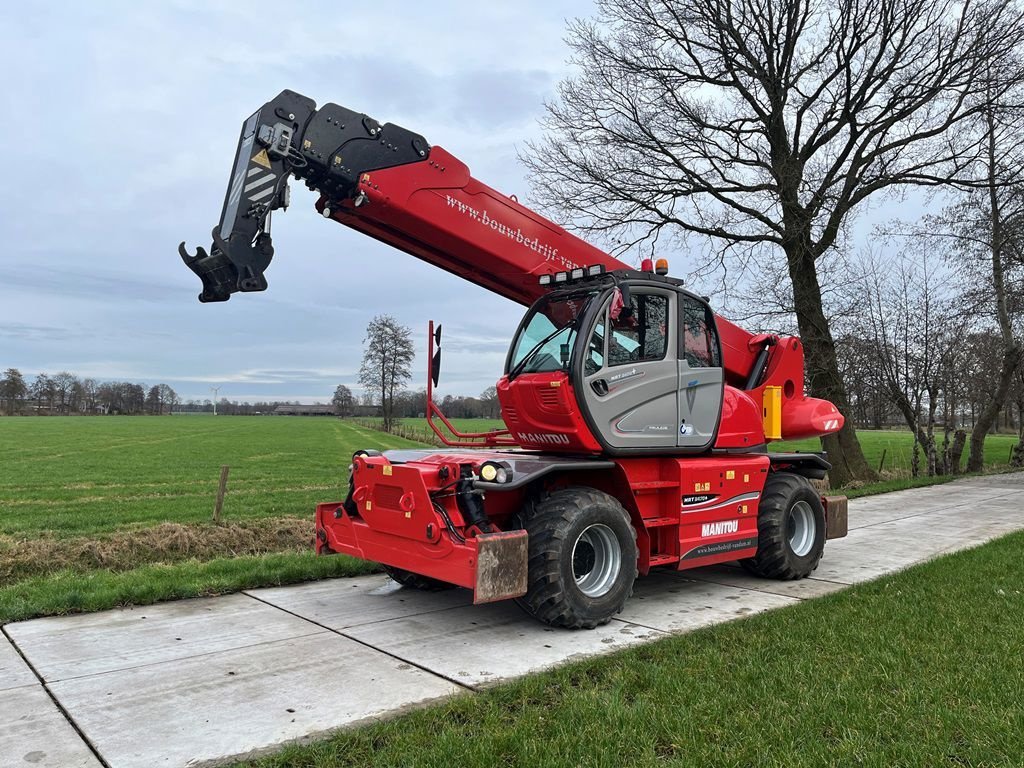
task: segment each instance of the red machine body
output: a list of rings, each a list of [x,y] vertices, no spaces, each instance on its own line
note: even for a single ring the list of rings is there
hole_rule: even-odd
[[[602,365],[611,366],[613,305],[626,303],[630,283],[646,296],[665,296],[660,364],[679,365],[678,385],[656,397],[679,398],[679,414],[696,387],[713,394],[717,419],[704,444],[658,431],[650,445],[667,445],[665,450],[608,447],[627,419],[615,411],[598,426],[585,398],[603,397],[634,372],[582,385],[583,346],[568,366],[568,343],[562,346],[560,369],[522,372],[509,362],[497,388],[506,430],[459,435],[432,403],[438,368],[432,359],[428,387],[428,419],[438,418],[448,431],[437,429],[453,450],[361,452],[354,455],[348,499],[317,506],[316,545],[318,553],[340,552],[383,563],[395,573],[411,573],[474,589],[477,602],[525,595],[540,619],[566,626],[595,626],[621,608],[626,592],[601,611],[554,614],[528,591],[527,561],[530,514],[578,488],[577,518],[583,519],[591,507],[604,505],[604,522],[586,528],[572,548],[569,581],[578,567],[595,569],[596,543],[625,511],[635,538],[638,573],[660,566],[682,569],[756,556],[759,551],[759,519],[773,475],[785,475],[772,493],[792,496],[792,507],[772,511],[813,528],[815,550],[780,578],[805,576],[817,563],[825,533],[806,515],[825,514],[829,536],[845,535],[845,498],[818,499],[805,478],[822,477],[828,465],[822,454],[770,453],[769,441],[819,436],[840,430],[843,419],[833,404],[804,395],[804,353],[799,339],[751,333],[705,309],[707,302],[647,263],[638,271],[473,177],[464,162],[418,135],[333,104],[322,105],[286,90],[244,122],[229,188],[210,252],[178,250],[185,262],[204,282],[200,301],[225,301],[236,291],[262,291],[273,250],[267,225],[270,211],[287,206],[287,179],[293,175],[321,193],[316,207],[323,215],[518,303],[537,307],[548,292],[540,277],[569,283],[594,273],[606,315],[588,314],[591,329],[603,328]],[[692,366],[684,354],[693,316],[707,327],[709,361]],[[693,423],[676,416],[676,426],[640,426],[638,430],[676,430],[693,436]],[[589,563],[576,563],[580,541],[588,548]],[[632,541],[619,534],[618,552],[632,552]],[[575,575],[578,585],[588,585],[591,575]]]
[[[757,498],[769,473],[770,461],[766,454],[723,457],[617,459],[608,466],[585,467],[549,473],[545,482],[549,490],[560,485],[586,485],[603,491],[623,501],[638,535],[640,574],[646,574],[652,567],[664,565],[687,568],[752,556],[757,546]],[[340,552],[385,563],[401,563],[399,567],[475,590],[481,536],[467,537],[463,543],[447,535],[445,519],[429,500],[446,485],[439,478],[442,466],[455,475],[459,467],[469,464],[477,470],[485,461],[508,461],[515,452],[474,450],[461,452],[402,451],[390,456],[356,456],[353,468],[355,483],[352,499],[357,514],[346,514],[340,501],[317,506],[318,552]],[[488,518],[500,529],[507,530],[532,489],[523,488],[486,494]],[[457,531],[471,528],[450,495],[444,509]]]
[[[512,300],[528,305],[545,293],[537,279],[543,274],[599,264],[611,271],[626,265],[473,177],[464,163],[435,145],[428,162],[365,173],[358,182],[365,197],[338,205],[322,197],[316,207],[333,219]],[[486,495],[487,516],[500,531],[515,530],[515,516],[540,483],[549,491],[559,486],[580,485],[600,489],[622,501],[637,532],[640,574],[660,565],[683,569],[751,557],[757,549],[757,503],[772,463],[767,453],[699,456],[612,458],[607,466],[558,471],[514,490],[491,489]],[[479,547],[490,540],[465,520],[451,494],[443,498],[444,478],[457,476],[460,467],[470,466],[476,475],[486,461],[508,461],[514,453],[489,450],[431,451],[354,459],[352,515],[338,502],[317,506],[318,551],[347,553],[476,590],[478,603],[510,596],[478,591]],[[843,419],[832,404],[803,395],[803,349],[798,339],[754,335],[722,317],[716,317],[726,379],[716,450],[746,450],[766,444],[762,398],[766,387],[782,388],[782,436],[789,440],[838,431]],[[462,447],[510,442],[527,451],[576,456],[600,456],[603,450],[582,415],[568,375],[561,371],[500,378],[496,387],[507,432],[458,436],[449,443]],[[761,381],[754,389],[742,390],[766,341],[772,346]],[[462,542],[448,534],[440,505],[456,530],[466,533]]]

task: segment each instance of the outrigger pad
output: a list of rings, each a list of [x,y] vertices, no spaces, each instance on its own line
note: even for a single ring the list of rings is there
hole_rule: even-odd
[[[846,496],[823,496],[826,512],[826,539],[830,540],[845,537],[848,532],[848,500]]]
[[[474,603],[483,603],[497,601],[522,596],[527,592],[528,542],[528,533],[523,530],[510,531],[478,535],[475,539],[477,547],[476,577],[474,591]]]

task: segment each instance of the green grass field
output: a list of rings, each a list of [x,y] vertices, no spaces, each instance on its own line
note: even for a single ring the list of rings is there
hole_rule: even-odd
[[[311,517],[316,503],[337,499],[342,493],[352,452],[359,448],[387,448],[414,445],[406,440],[329,418],[267,417],[234,417],[200,418],[177,416],[172,417],[30,418],[0,418],[0,534],[27,535],[49,532],[61,536],[102,533],[121,528],[164,522],[202,522],[210,519],[222,464],[230,466],[229,492],[223,512],[227,520],[282,516]]]
[[[782,768],[832,766],[1021,766],[1024,742],[1024,571],[1019,564],[1024,532],[976,549],[943,558],[836,594],[540,674],[385,722],[346,732],[314,745],[286,748],[282,753],[246,765],[273,768],[356,766],[490,767],[767,766]]]
[[[32,617],[227,592],[245,588],[369,572],[377,566],[341,556],[320,559],[311,554],[312,516],[316,503],[342,498],[351,453],[357,449],[411,446],[409,441],[332,419],[303,418],[178,417],[0,418],[0,623]],[[228,529],[210,523],[222,463],[232,468],[222,517]]]

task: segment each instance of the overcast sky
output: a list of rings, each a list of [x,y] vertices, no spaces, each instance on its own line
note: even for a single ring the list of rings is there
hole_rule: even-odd
[[[212,385],[230,399],[328,399],[337,383],[356,384],[364,328],[375,314],[388,311],[414,330],[418,350],[423,348],[428,319],[444,322],[446,355],[441,394],[477,394],[499,377],[507,345],[523,310],[519,306],[316,215],[313,194],[293,184],[293,208],[274,219],[275,260],[267,274],[271,289],[210,306],[198,304],[199,280],[183,266],[176,252],[178,241],[209,246],[209,232],[219,216],[240,125],[251,112],[286,87],[322,102],[333,101],[416,131],[467,162],[475,176],[504,192],[525,197],[528,188],[515,149],[536,133],[543,102],[566,72],[565,20],[594,11],[588,0],[521,0],[515,3],[433,2],[428,4],[105,2],[3,3],[0,9],[0,56],[4,77],[5,178],[0,190],[0,369],[16,366],[29,376],[66,370],[94,378],[170,384],[185,398],[207,398]],[[421,386],[424,351],[419,354],[412,386]]]

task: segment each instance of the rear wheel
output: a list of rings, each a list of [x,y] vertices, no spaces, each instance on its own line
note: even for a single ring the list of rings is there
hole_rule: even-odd
[[[755,575],[782,580],[804,579],[814,571],[822,557],[825,541],[825,515],[819,494],[804,477],[786,472],[775,472],[768,477],[758,509],[758,548],[755,557],[740,561],[744,568]]]
[[[403,587],[425,591],[438,591],[455,588],[452,584],[392,566],[384,566],[385,570],[392,579]]]
[[[572,628],[592,628],[607,622],[623,609],[637,575],[637,557],[636,534],[626,511],[614,497],[591,488],[571,487],[555,491],[535,504],[529,512],[524,525],[529,534],[528,591],[518,602],[527,612],[547,624]]]

